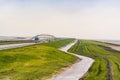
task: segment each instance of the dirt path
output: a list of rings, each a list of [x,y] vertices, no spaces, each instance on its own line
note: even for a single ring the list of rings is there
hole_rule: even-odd
[[[72,47],[77,41],[74,42],[64,47],[60,48],[60,50],[68,53],[69,54],[73,55],[79,58],[80,59],[82,59],[80,61],[76,63],[68,69],[65,71],[61,73],[56,76],[55,76],[50,79],[47,80],[78,80],[84,76],[92,65],[94,61],[92,58],[87,58],[89,57],[82,56],[72,53],[67,52],[67,51],[70,47],[71,49],[71,45]]]
[[[107,71],[108,75],[107,73],[108,80],[114,80],[113,77],[113,72],[111,64],[107,57],[102,56],[92,55],[94,56],[105,60],[106,61],[108,70]]]
[[[108,74],[108,80],[114,80],[113,77],[113,72],[111,64],[107,57],[102,58],[107,62]]]

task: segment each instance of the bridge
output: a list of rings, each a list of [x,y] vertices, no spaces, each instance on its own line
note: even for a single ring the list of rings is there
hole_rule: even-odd
[[[52,41],[55,41],[56,39],[56,37],[52,35],[46,34],[39,34],[41,35],[36,35],[39,39],[40,44],[41,43],[44,43]],[[36,36],[32,37],[32,39],[36,38],[34,37]]]

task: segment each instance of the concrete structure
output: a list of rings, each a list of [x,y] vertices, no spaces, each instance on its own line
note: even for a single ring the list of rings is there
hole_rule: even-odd
[[[55,41],[56,39],[56,37],[52,35],[46,34],[42,34],[38,35],[35,36],[38,36],[39,40],[40,43],[44,43],[52,41]],[[36,37],[31,38],[34,39]]]

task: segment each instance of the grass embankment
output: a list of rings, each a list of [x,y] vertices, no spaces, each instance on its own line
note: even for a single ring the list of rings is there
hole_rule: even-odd
[[[82,41],[78,41],[69,51],[74,53],[90,57],[96,60],[95,61],[95,62],[91,68],[88,73],[83,79],[84,80],[120,80],[120,75],[119,77],[120,73],[120,52],[118,52],[107,47],[110,44],[107,44],[99,42],[90,41],[86,40],[80,40]]]
[[[59,48],[66,45],[67,44],[73,41],[75,39],[66,39],[64,40],[59,40],[54,42],[44,43],[43,44],[43,45],[53,47],[55,48]],[[42,45],[42,44],[41,43],[41,45]]]
[[[76,59],[76,57],[70,55],[58,50],[58,49],[51,47],[50,46],[54,44],[55,45],[57,45],[54,47],[61,47],[58,45],[64,43],[64,44],[60,46],[62,46],[67,44],[73,40],[61,40],[63,41],[59,41],[50,43],[44,45],[43,43],[42,45],[40,44],[34,45],[20,48],[5,50],[0,51],[0,80],[45,80],[58,72],[63,68],[68,66],[72,64]],[[45,45],[49,45],[49,46],[45,46]]]

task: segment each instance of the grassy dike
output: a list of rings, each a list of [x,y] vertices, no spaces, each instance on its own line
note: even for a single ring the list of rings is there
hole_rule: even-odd
[[[79,40],[69,51],[74,53],[90,57],[96,60],[95,61],[95,62],[89,71],[86,75],[82,80],[120,80],[120,75],[119,77],[120,73],[120,52],[118,52],[109,48],[110,47],[106,47],[110,44],[107,44],[99,42],[92,41],[86,40]]]
[[[52,42],[40,44],[43,45],[48,46],[56,48],[59,48],[65,46],[65,45],[70,43],[75,39],[67,39],[63,40],[60,40]]]
[[[5,50],[0,51],[0,80],[45,80],[55,74],[62,70],[62,68],[70,66],[77,58],[68,54],[66,54],[63,52],[55,48],[58,48],[64,46],[69,43],[73,41],[73,39],[68,39],[64,40],[53,42],[48,43],[44,44],[40,44],[18,48],[13,49]]]

